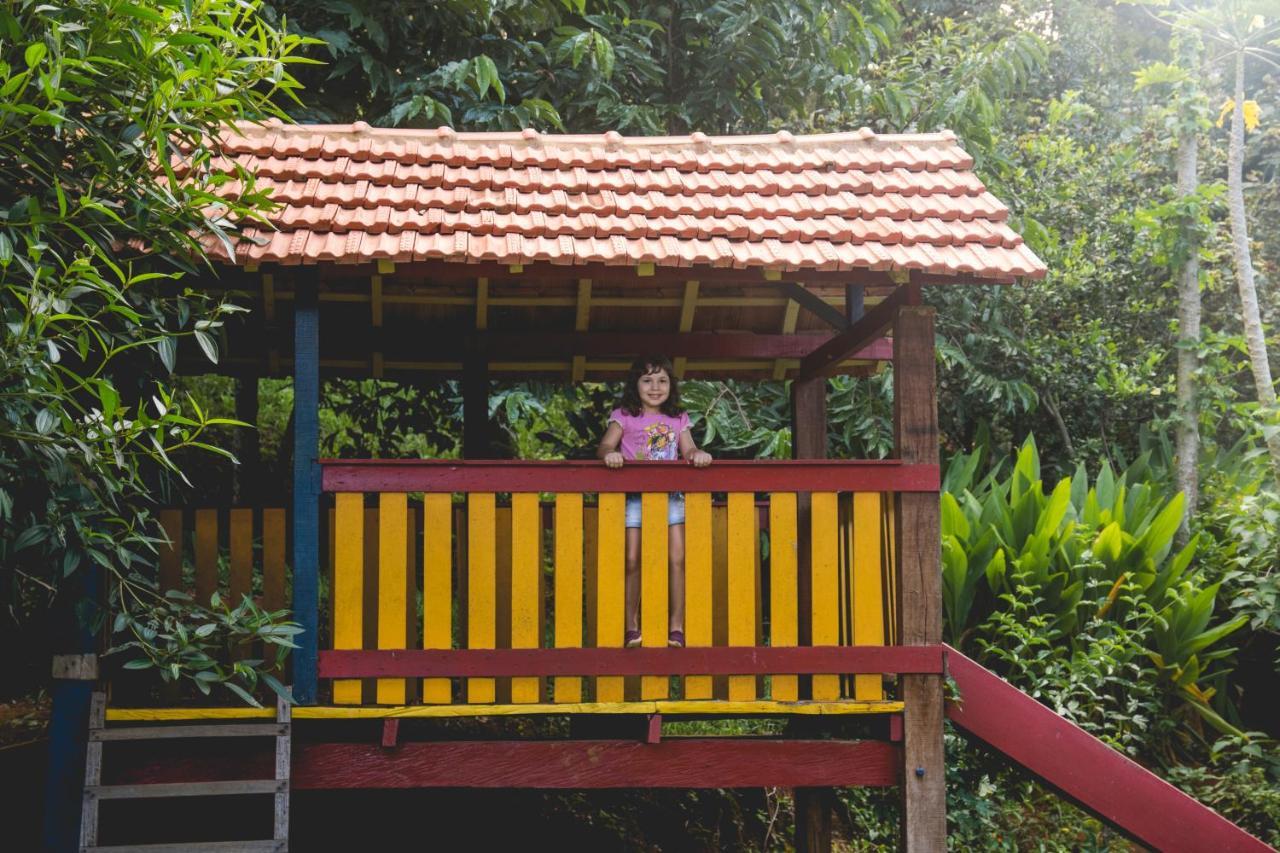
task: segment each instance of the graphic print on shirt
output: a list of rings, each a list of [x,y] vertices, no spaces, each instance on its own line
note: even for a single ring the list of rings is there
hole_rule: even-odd
[[[662,422],[655,422],[644,427],[644,459],[653,460],[677,460],[677,435],[670,425]]]

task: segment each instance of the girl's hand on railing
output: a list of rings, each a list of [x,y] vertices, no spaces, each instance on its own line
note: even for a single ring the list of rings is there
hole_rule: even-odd
[[[621,468],[624,463],[623,455],[617,451],[613,451],[606,454],[603,458],[606,467],[613,468]]]
[[[712,461],[711,455],[705,451],[700,450],[696,450],[688,457],[688,461],[695,467],[702,468],[709,466]]]

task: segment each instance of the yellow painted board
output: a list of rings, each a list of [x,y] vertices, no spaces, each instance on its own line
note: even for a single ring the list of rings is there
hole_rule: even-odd
[[[776,647],[789,647],[798,645],[798,570],[797,501],[795,493],[773,493],[770,498],[770,566],[771,570],[770,591],[770,645]],[[773,675],[772,680],[772,699],[782,701],[796,701],[798,697],[798,677],[794,675]]]
[[[382,649],[404,649],[407,645],[406,607],[407,589],[407,494],[395,492],[379,494],[378,588],[377,648]],[[377,704],[401,704],[405,702],[406,686],[403,678],[379,678],[377,682],[376,697]]]
[[[753,646],[755,642],[755,523],[754,496],[750,493],[733,492],[728,494],[728,645],[733,646]],[[756,696],[756,681],[754,676],[736,675],[728,678],[728,701],[750,701]]]
[[[711,495],[707,493],[686,493],[685,547],[686,553],[685,582],[685,622],[686,644],[691,647],[710,647],[713,641],[712,624],[713,593],[712,574],[712,518]],[[708,676],[687,676],[684,681],[684,697],[688,700],[703,700],[712,698],[712,678]]]
[[[159,547],[159,580],[161,593],[170,589],[182,591],[183,587],[182,569],[183,541],[183,511],[179,509],[167,509],[159,511],[159,519],[162,528],[170,544],[161,543]]]
[[[452,499],[450,494],[429,493],[424,495],[422,600],[423,604],[423,649],[447,649],[452,647]],[[430,678],[422,681],[422,702],[432,704],[446,704],[452,701],[451,681],[447,678]]]
[[[625,521],[625,495],[621,493],[600,493],[597,514],[597,570],[596,593],[597,601],[595,646],[601,648],[619,648],[623,646],[624,630]],[[595,692],[597,701],[610,703],[623,701],[624,679],[617,675],[596,678]]]
[[[668,573],[669,569],[668,546],[668,509],[669,495],[665,493],[643,493],[642,498],[641,559],[641,623],[642,645],[647,648],[666,648],[668,633]],[[670,679],[666,676],[641,676],[641,700],[666,698]]]
[[[337,493],[335,497],[334,548],[332,601],[333,611],[333,648],[338,649],[360,649],[363,645],[364,559],[364,496],[360,493]],[[359,704],[361,700],[361,681],[353,679],[338,679],[333,682],[333,699],[336,704]]]
[[[495,511],[495,648],[511,648],[511,612],[512,554],[511,523],[512,515],[510,506],[498,506]],[[495,680],[495,697],[497,702],[506,704],[511,701],[511,678],[500,677]]]
[[[216,509],[199,509],[194,512],[195,528],[195,590],[197,602],[203,606],[209,606],[212,594],[217,590],[218,582],[217,564],[218,560],[218,514]]]
[[[881,495],[877,493],[854,493],[853,498],[854,532],[853,557],[853,644],[882,646],[885,641],[884,608],[882,576],[882,528]],[[883,677],[878,674],[858,674],[854,678],[855,700],[878,700],[883,698]]]
[[[640,702],[582,703],[565,704],[543,703],[520,705],[427,705],[350,707],[346,706],[296,706],[291,710],[294,720],[418,718],[584,714],[643,714],[732,716],[755,715],[843,715],[901,713],[904,705],[899,701],[863,702],[847,700],[836,702],[782,702],[763,700],[748,702],[660,700]],[[166,708],[106,708],[105,719],[109,722],[151,722],[191,720],[275,719],[275,709],[243,707],[170,707]]]
[[[468,497],[468,545],[467,648],[495,648],[496,634],[496,612],[495,497],[493,493],[471,493]],[[467,679],[467,702],[472,703],[492,703],[495,698],[496,687],[494,679],[476,677]]]
[[[285,592],[285,510],[281,508],[269,508],[263,510],[262,549],[263,573],[263,595],[264,607],[269,611],[275,611],[286,607]]]
[[[884,496],[884,542],[882,550],[885,556],[884,574],[886,591],[886,604],[888,644],[897,644],[897,570],[895,529],[897,502],[896,495],[887,493]]]
[[[540,618],[539,583],[541,571],[540,524],[540,509],[537,493],[517,493],[512,495],[510,625],[511,648],[537,648],[540,644],[541,622]],[[540,679],[536,677],[513,677],[511,681],[512,702],[516,704],[537,702],[540,697]]]
[[[728,541],[727,508],[722,505],[712,507],[712,557],[713,597],[712,646],[728,646]],[[713,691],[716,699],[725,700],[728,694],[728,676],[713,676]]]
[[[811,568],[812,610],[812,645],[817,646],[833,646],[839,643],[838,557],[839,526],[838,521],[837,494],[828,492],[815,492],[812,496]],[[812,696],[815,701],[838,700],[840,691],[840,678],[838,674],[826,675],[814,675],[812,679]]]
[[[253,548],[253,509],[236,508],[229,511],[229,543],[230,547],[229,574],[230,604],[237,607],[245,595],[252,596]]]
[[[583,633],[582,617],[583,609],[583,503],[581,493],[561,493],[556,496],[554,514],[554,643],[556,648],[575,648],[581,646]],[[574,703],[582,701],[582,683],[579,677],[557,677],[554,681],[553,700],[558,703]]]

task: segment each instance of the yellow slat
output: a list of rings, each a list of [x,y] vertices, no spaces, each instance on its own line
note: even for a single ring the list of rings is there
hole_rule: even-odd
[[[496,614],[495,495],[491,493],[471,493],[468,497],[468,533],[467,648],[494,648],[496,639]],[[493,678],[476,677],[467,679],[467,702],[472,703],[491,703],[495,701],[496,686]]]
[[[450,494],[429,493],[424,495],[422,600],[423,604],[423,649],[447,649],[452,647],[452,499]],[[431,678],[422,681],[422,699],[423,703],[446,704],[452,701],[451,681],[447,678]]]
[[[364,495],[359,493],[337,493],[335,497],[334,546],[332,601],[333,611],[333,645],[335,649],[360,649],[363,644],[364,558]],[[359,704],[361,700],[361,681],[354,679],[338,679],[333,682],[333,699],[336,704]]]
[[[728,494],[728,645],[733,646],[753,646],[755,642],[755,533],[754,498],[752,493],[734,493]],[[728,685],[728,701],[744,701],[756,698],[756,682],[754,676],[729,676]]]
[[[183,513],[180,509],[160,510],[159,517],[160,524],[170,544],[159,544],[159,579],[161,594],[169,589],[182,591]]]
[[[578,493],[564,493],[556,495],[554,515],[554,615],[555,621],[554,642],[556,648],[575,648],[581,646],[583,633],[582,619],[583,607],[583,508],[582,495]],[[582,702],[582,679],[575,677],[559,677],[554,680],[554,702]]]
[[[888,643],[892,645],[897,643],[896,541],[894,528],[897,502],[894,494],[885,494],[883,505],[883,532],[884,536],[882,548],[884,559],[883,576],[885,580]]]
[[[595,646],[599,648],[622,648],[624,634],[625,519],[625,495],[620,493],[600,493],[597,514],[597,569],[596,592],[597,601]],[[597,677],[595,687],[596,699],[600,702],[621,702],[624,697],[624,678],[615,676]]]
[[[771,570],[770,591],[770,645],[776,647],[796,646],[798,642],[798,570],[797,501],[795,493],[772,493],[770,500],[770,566]],[[798,697],[798,678],[794,675],[773,675],[772,680],[772,699],[780,701],[796,701]]]
[[[263,509],[262,549],[263,573],[263,598],[265,610],[273,611],[286,607],[285,594],[285,512],[282,508]]]
[[[511,614],[511,648],[537,648],[540,644],[540,632],[539,581],[541,572],[540,525],[540,509],[537,493],[517,493],[512,495],[511,570],[510,610]],[[511,679],[512,702],[516,704],[537,702],[540,698],[540,679],[536,677],[516,677]]]
[[[727,508],[723,506],[712,506],[713,578],[713,616],[712,629],[713,637],[712,646],[728,646],[728,541]],[[723,700],[728,697],[728,676],[713,676],[713,691],[716,699]]]
[[[383,493],[379,495],[378,592],[377,648],[382,649],[404,649],[407,645],[406,604],[407,592],[406,574],[407,568],[407,496],[403,493]],[[405,702],[406,687],[404,679],[380,678],[377,682],[376,695],[378,704],[401,704]]]
[[[838,540],[839,536],[837,495],[833,493],[816,493],[812,494],[812,587],[812,645],[817,646],[833,646],[839,643],[838,560]],[[826,701],[840,698],[840,675],[814,675],[812,681],[812,696],[815,701]]]
[[[855,493],[853,497],[854,531],[852,584],[853,588],[853,644],[883,646],[885,639],[882,574],[882,530],[881,495],[877,493]],[[855,699],[878,701],[883,698],[883,677],[878,674],[859,674],[854,677]]]
[[[253,509],[232,509],[229,514],[230,564],[229,588],[231,605],[238,605],[244,596],[252,594],[253,548]]]
[[[667,493],[643,493],[642,498],[641,568],[641,620],[642,646],[649,648],[665,648],[667,644],[668,624],[668,505],[669,497]],[[669,677],[665,676],[641,676],[641,699],[662,699],[667,697]]]
[[[218,515],[216,509],[197,509],[195,513],[195,588],[197,603],[208,607],[212,594],[217,590],[218,582],[217,564],[218,558]]]
[[[710,647],[713,641],[712,623],[713,594],[712,571],[712,518],[711,495],[707,493],[686,493],[685,547],[686,551],[685,586],[685,622],[686,642],[689,647]],[[684,697],[690,700],[712,698],[712,678],[708,676],[686,676],[684,683]]]

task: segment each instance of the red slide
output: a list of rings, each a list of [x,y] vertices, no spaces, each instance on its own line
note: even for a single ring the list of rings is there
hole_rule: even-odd
[[[1025,694],[959,652],[947,646],[945,665],[959,688],[960,702],[947,704],[947,717],[960,729],[998,751],[1092,813],[1143,844],[1162,851],[1266,851],[1274,849]]]

